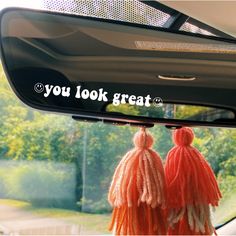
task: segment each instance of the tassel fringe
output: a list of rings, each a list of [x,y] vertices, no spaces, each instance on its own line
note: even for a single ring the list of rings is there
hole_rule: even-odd
[[[167,187],[168,224],[169,224],[168,234],[173,235],[212,235],[215,231],[210,218],[210,205],[214,207],[217,206],[220,199],[222,197],[214,175],[213,171],[201,153],[195,148],[191,146],[194,136],[192,129],[186,127],[174,131],[173,135],[173,139],[176,146],[170,150],[167,156],[165,167],[165,171]]]
[[[164,211],[166,204],[166,186],[164,176],[164,171],[161,159],[157,153],[151,149],[153,142],[152,136],[143,129],[135,135],[134,140],[135,148],[127,153],[120,162],[114,174],[111,184],[108,196],[109,203],[113,206],[114,210],[112,216],[112,220],[109,229],[114,230],[117,235],[149,235],[166,234],[166,229]]]

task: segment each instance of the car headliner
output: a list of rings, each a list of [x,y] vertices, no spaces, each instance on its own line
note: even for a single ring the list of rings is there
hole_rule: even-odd
[[[181,12],[217,29],[222,31],[235,37],[236,37],[236,1],[194,1],[188,0],[184,1],[178,0],[173,1],[159,1],[163,4]]]

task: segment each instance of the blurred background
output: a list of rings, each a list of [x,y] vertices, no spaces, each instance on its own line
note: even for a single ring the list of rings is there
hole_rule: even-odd
[[[1,225],[26,230],[29,222],[37,228],[40,220],[47,219],[47,225],[67,225],[77,227],[75,232],[82,234],[103,234],[108,233],[107,228],[109,221],[111,209],[107,201],[107,192],[116,166],[124,154],[133,147],[132,138],[138,128],[114,126],[100,123],[84,123],[75,121],[69,116],[50,114],[37,111],[23,105],[10,89],[2,68],[0,68],[1,79],[0,88],[0,128],[0,230]],[[225,222],[236,215],[236,130],[225,128],[194,128],[196,136],[193,144],[198,148],[210,163],[217,177],[223,196],[220,206],[213,213],[213,220],[215,225]],[[149,130],[155,138],[154,148],[158,151],[164,161],[168,151],[173,145],[171,138],[171,131],[162,126],[157,125]]]

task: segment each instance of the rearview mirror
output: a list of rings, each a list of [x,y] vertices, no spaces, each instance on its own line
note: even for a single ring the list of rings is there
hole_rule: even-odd
[[[236,105],[235,92],[235,82],[232,78],[236,75],[235,67],[236,57],[236,46],[233,40],[223,40],[215,37],[194,35],[189,33],[171,32],[166,29],[131,24],[122,22],[49,12],[13,8],[4,10],[1,15],[1,42],[2,60],[9,81],[14,91],[23,102],[36,109],[70,114],[78,118],[144,125],[159,123],[176,126],[189,125],[226,126],[235,127],[235,109]]]

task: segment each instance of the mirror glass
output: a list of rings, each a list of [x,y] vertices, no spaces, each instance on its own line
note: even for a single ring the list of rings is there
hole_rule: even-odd
[[[150,73],[152,62],[158,55],[166,56],[165,51],[169,53],[179,45],[178,52],[185,49],[186,45],[194,43],[193,52],[203,50],[206,46],[209,52],[219,49],[220,42],[199,37],[197,45],[194,37],[178,34],[170,40],[170,33],[129,26],[124,23],[115,24],[105,20],[91,19],[87,17],[72,16],[60,14],[28,10],[16,10],[12,9],[1,15],[1,37],[2,55],[9,81],[18,97],[27,104],[38,109],[74,114],[104,117],[119,117],[125,119],[132,117],[139,118],[185,120],[211,122],[223,119],[235,119],[235,114],[230,110],[219,108],[182,104],[180,97],[182,87],[169,86],[168,82],[157,81],[158,76]],[[187,97],[197,93],[196,87],[189,87]],[[159,43],[154,48],[150,43],[158,36]],[[236,50],[232,44],[227,50]],[[164,93],[166,86],[168,84],[168,93]],[[163,52],[157,52],[161,47]],[[178,40],[182,44],[176,44]],[[202,93],[207,93],[202,89]]]
[[[118,106],[111,104],[107,105],[106,110],[108,112],[116,112],[128,115],[137,116],[157,118],[166,119],[172,119],[196,121],[202,121],[211,122],[216,121],[219,119],[234,119],[234,114],[232,111],[224,109],[212,107],[201,106],[186,104],[179,104],[167,103],[163,104],[162,98],[156,98],[152,104],[148,107],[142,107],[134,106],[127,104],[122,104]]]

